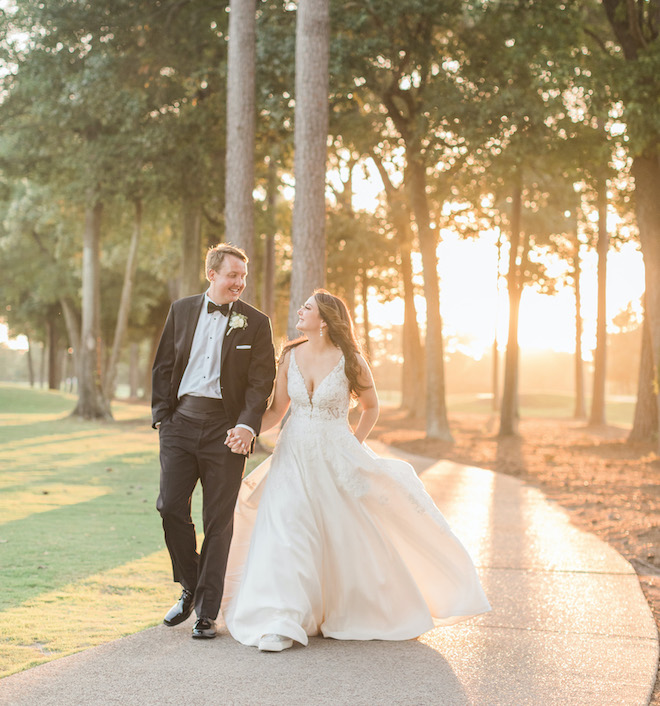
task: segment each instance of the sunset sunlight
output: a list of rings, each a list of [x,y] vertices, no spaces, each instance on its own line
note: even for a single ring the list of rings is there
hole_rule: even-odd
[[[497,273],[497,232],[481,232],[478,238],[462,238],[456,232],[444,229],[437,250],[441,297],[441,311],[445,336],[450,342],[448,347],[457,346],[465,353],[477,359],[491,348],[496,327],[499,349],[505,349],[508,323],[508,300],[505,278],[508,261],[508,242],[503,243],[499,279]],[[519,329],[519,343],[522,349],[570,353],[575,351],[575,299],[573,287],[565,280],[567,264],[552,256],[545,259],[549,274],[558,277],[555,294],[544,294],[532,286],[526,287],[522,296]],[[607,292],[608,310],[608,329],[612,329],[612,319],[620,312],[630,307],[641,321],[641,300],[644,290],[644,266],[638,242],[627,242],[609,252]],[[582,355],[585,360],[590,360],[596,344],[597,290],[597,257],[595,251],[583,247],[581,255],[582,273],[582,312],[583,322]],[[353,178],[354,208],[370,212],[377,210],[382,196],[382,182],[370,160],[366,160],[364,169],[355,169]],[[374,325],[383,328],[403,324],[403,303],[400,299],[384,303],[372,295],[369,301],[369,315]],[[416,302],[419,325],[425,326],[426,301],[422,295],[417,295]],[[422,267],[420,254],[413,254],[413,265],[420,291],[422,286]],[[607,219],[611,229],[617,225],[617,218]]]

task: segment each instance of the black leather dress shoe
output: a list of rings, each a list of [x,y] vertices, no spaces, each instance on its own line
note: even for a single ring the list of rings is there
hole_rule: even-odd
[[[165,616],[163,621],[166,626],[175,626],[185,621],[192,613],[194,606],[194,594],[186,589],[184,589],[179,599],[172,607]]]
[[[196,622],[191,633],[193,638],[203,638],[210,639],[216,637],[217,631],[215,621],[209,618],[201,617]]]

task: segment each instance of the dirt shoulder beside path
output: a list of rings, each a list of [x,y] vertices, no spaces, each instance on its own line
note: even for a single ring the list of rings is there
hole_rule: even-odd
[[[627,430],[617,427],[587,428],[584,422],[569,420],[527,419],[521,421],[519,438],[497,439],[498,418],[485,415],[452,415],[451,426],[455,444],[426,440],[422,422],[407,419],[401,412],[385,409],[371,435],[381,441],[411,453],[478,466],[517,477],[537,487],[567,510],[574,525],[594,534],[617,549],[634,567],[657,624],[660,629],[660,458],[652,445],[630,445],[626,443]],[[651,704],[660,706],[660,678],[656,683]]]

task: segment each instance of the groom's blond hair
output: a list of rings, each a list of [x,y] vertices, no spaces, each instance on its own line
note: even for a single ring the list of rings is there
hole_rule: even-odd
[[[209,270],[219,271],[226,256],[230,255],[236,257],[247,264],[249,259],[244,250],[229,243],[221,243],[210,248],[207,253],[205,264],[205,274],[208,280],[208,274]]]

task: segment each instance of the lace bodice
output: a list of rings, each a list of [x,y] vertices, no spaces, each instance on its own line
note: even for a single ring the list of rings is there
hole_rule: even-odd
[[[310,470],[312,477],[326,469],[336,485],[353,497],[361,497],[369,494],[378,504],[389,504],[392,486],[398,488],[397,493],[405,492],[417,513],[434,511],[433,502],[408,464],[395,460],[379,458],[365,445],[357,441],[348,422],[348,412],[351,399],[348,379],[345,374],[343,356],[315,389],[311,396],[295,358],[295,349],[290,350],[287,391],[291,400],[291,413],[278,438],[274,454],[279,459],[287,459],[287,463],[279,463],[269,482],[272,488],[286,487],[291,484],[302,468]],[[306,459],[301,466],[293,459]]]
[[[291,348],[288,374],[288,393],[291,400],[291,416],[320,421],[346,420],[350,402],[349,384],[344,371],[344,358],[343,354],[335,366],[318,385],[311,396],[295,359],[295,349]]]

